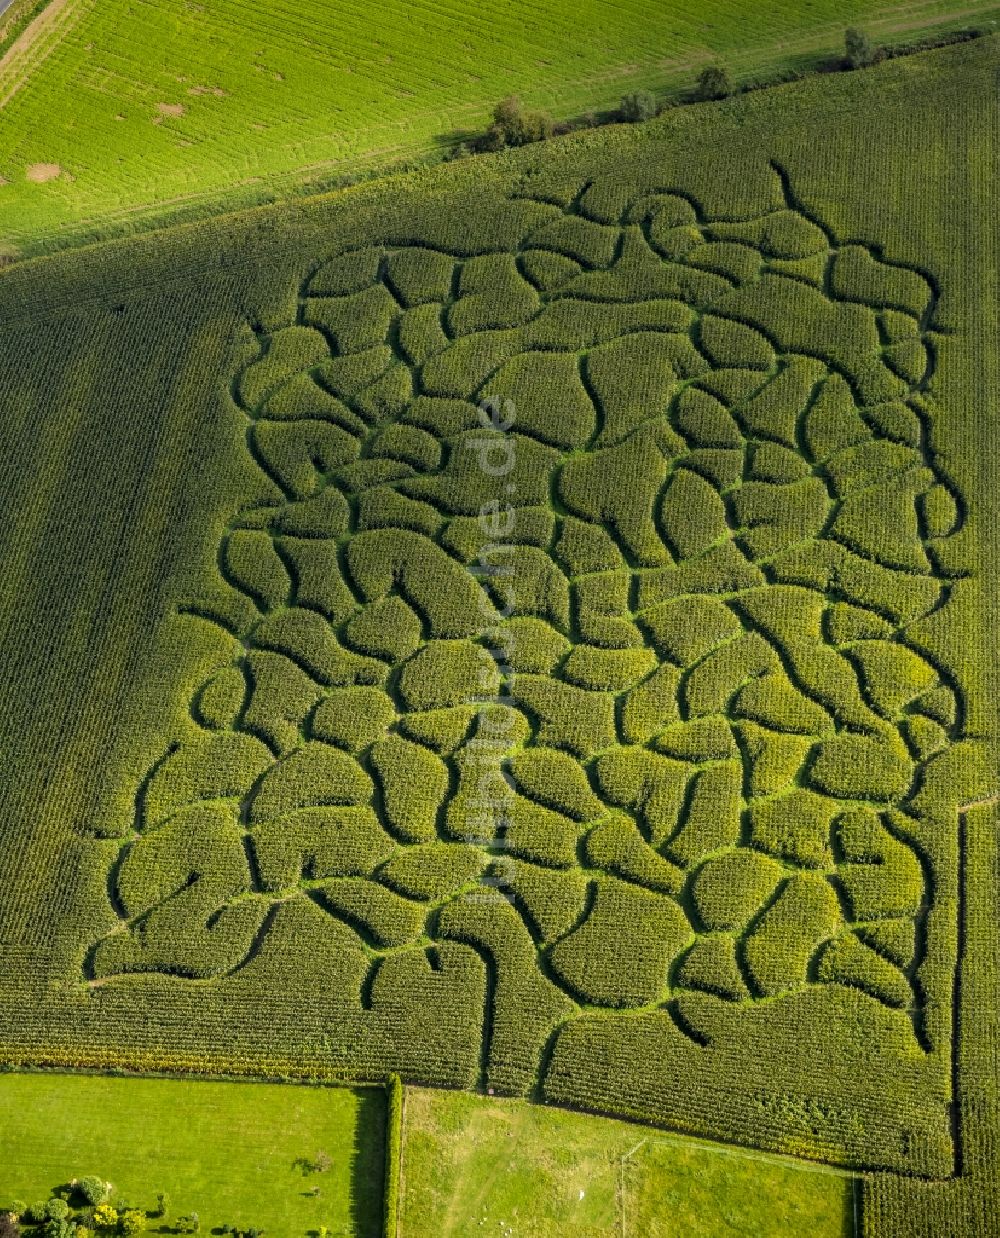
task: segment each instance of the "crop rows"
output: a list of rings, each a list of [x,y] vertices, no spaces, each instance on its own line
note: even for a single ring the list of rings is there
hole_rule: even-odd
[[[928,274],[836,237],[802,206],[777,166],[773,207],[750,218],[713,218],[676,186],[618,176],[519,196],[483,225],[461,214],[339,254],[315,268],[299,291],[294,322],[249,330],[230,394],[245,418],[246,446],[271,494],[234,515],[218,549],[216,587],[186,604],[185,650],[229,648],[192,695],[188,730],[149,769],[109,880],[119,924],[87,954],[87,980],[128,986],[140,972],[211,985],[258,965],[277,919],[299,914],[311,933],[327,921],[364,1007],[391,981],[396,992],[472,950],[488,971],[482,1083],[582,1103],[607,1030],[691,1047],[744,1042],[750,1028],[792,1029],[800,1013],[831,1001],[848,1047],[885,1040],[911,1057],[949,1050],[955,938],[955,814],[976,755],[966,739],[964,694],[938,634],[962,580],[965,501],[934,452],[935,284]],[[623,1057],[623,1108],[662,1113]],[[901,1154],[920,1173],[941,1163],[935,1141]]]

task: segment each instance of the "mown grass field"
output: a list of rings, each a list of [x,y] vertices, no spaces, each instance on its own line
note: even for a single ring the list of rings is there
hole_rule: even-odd
[[[289,1085],[116,1078],[76,1075],[0,1075],[0,1207],[18,1199],[31,1205],[71,1180],[93,1174],[113,1183],[112,1199],[127,1199],[132,1206],[155,1213],[160,1191],[169,1197],[168,1215],[150,1220],[149,1232],[176,1232],[177,1218],[197,1211],[204,1234],[225,1225],[256,1226],[276,1238],[301,1238],[325,1224],[331,1235],[372,1238],[380,1234],[385,1112],[384,1095],[380,1089],[315,1088]],[[330,1169],[306,1176],[295,1162],[302,1158],[313,1161],[324,1151],[330,1158]]]
[[[992,1008],[996,983],[995,667],[988,642],[996,591],[993,395],[997,383],[995,38],[523,151],[15,267],[0,277],[4,439],[0,827],[0,1052],[8,1061],[376,1079],[395,1069],[410,1081],[534,1098],[865,1172],[861,1215],[865,1235],[962,1233],[997,1207],[988,1151],[997,1126]]]
[[[29,253],[63,239],[99,236],[165,215],[225,209],[342,176],[443,153],[460,133],[482,130],[494,101],[512,92],[564,119],[615,106],[626,91],[649,87],[666,97],[690,86],[703,64],[722,56],[739,81],[818,63],[842,50],[844,26],[862,22],[876,41],[903,42],[931,31],[996,21],[1000,7],[988,0],[968,0],[958,7],[939,0],[818,0],[811,4],[773,0],[756,4],[748,21],[746,6],[729,0],[665,6],[634,0],[604,10],[549,0],[528,9],[508,2],[484,8],[466,2],[448,7],[429,0],[383,5],[375,22],[367,4],[231,0],[202,7],[177,0],[137,3],[54,0],[0,60],[0,243]],[[19,0],[0,21],[0,49],[6,29],[39,7],[35,0]]]
[[[550,1110],[520,1102],[411,1089],[406,1094],[400,1222],[400,1238],[455,1238],[477,1232],[509,1232],[531,1238],[560,1238],[568,1233],[584,1238],[662,1238],[677,1234],[698,1238],[787,1238],[809,1232],[819,1238],[846,1238],[854,1233],[851,1177],[799,1164],[675,1138],[607,1119]]]

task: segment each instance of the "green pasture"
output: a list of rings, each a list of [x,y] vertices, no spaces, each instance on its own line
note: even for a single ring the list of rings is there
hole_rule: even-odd
[[[331,1235],[373,1238],[380,1234],[384,1144],[385,1102],[382,1090],[56,1074],[0,1074],[0,1208],[18,1199],[31,1206],[74,1178],[95,1175],[113,1183],[112,1200],[123,1199],[136,1208],[155,1212],[158,1192],[169,1196],[168,1216],[150,1221],[150,1232],[171,1233],[178,1217],[198,1212],[203,1234],[225,1224],[262,1228],[270,1238],[299,1238],[326,1225]],[[301,1160],[314,1161],[324,1152],[332,1164],[325,1172],[303,1173]]]
[[[850,1176],[730,1148],[675,1137],[599,1117],[557,1111],[520,1102],[408,1088],[405,1099],[400,1238],[460,1238],[477,1232],[512,1234],[522,1238],[673,1238],[795,1238],[807,1232],[815,1238],[849,1238],[853,1233],[853,1188]]]

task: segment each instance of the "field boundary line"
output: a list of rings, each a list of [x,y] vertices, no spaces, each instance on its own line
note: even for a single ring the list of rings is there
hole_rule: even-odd
[[[402,1220],[403,1214],[403,1203],[405,1188],[406,1154],[408,1131],[407,1109],[409,1087],[404,1083],[402,1087],[400,1130],[400,1143],[397,1200],[397,1238],[405,1238]]]

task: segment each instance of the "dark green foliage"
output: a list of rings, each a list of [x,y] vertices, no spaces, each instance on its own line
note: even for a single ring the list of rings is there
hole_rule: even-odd
[[[687,469],[680,469],[674,475],[661,502],[660,520],[668,546],[678,559],[684,559],[705,551],[729,534],[724,502],[711,484],[697,474]]]
[[[696,92],[698,98],[704,100],[716,100],[724,98],[731,94],[733,90],[733,84],[726,68],[717,65],[704,68],[698,78]]]
[[[739,634],[741,630],[739,620],[724,603],[710,597],[697,597],[687,601],[669,602],[643,610],[642,617],[657,650],[662,656],[682,666],[691,664],[722,642]]]
[[[622,120],[629,123],[646,121],[654,117],[657,113],[658,109],[655,97],[648,91],[636,91],[623,96],[619,109]]]
[[[923,882],[919,861],[909,846],[887,828],[886,823],[870,812],[852,812],[843,816],[836,824],[835,840],[843,862],[838,865],[837,880],[849,900],[854,917],[861,921],[877,920],[883,917],[905,916],[913,912],[921,897]]]
[[[658,660],[650,649],[603,649],[590,645],[577,645],[563,663],[562,672],[566,680],[579,686],[603,692],[619,692],[627,690],[656,669]]]
[[[77,1187],[87,1204],[95,1206],[102,1202],[106,1199],[108,1191],[108,1184],[96,1175],[88,1175],[79,1179]]]
[[[528,352],[505,364],[491,379],[483,393],[485,397],[512,401],[516,411],[516,423],[519,431],[537,436],[545,443],[564,448],[583,447],[597,429],[597,415],[581,379],[577,358],[568,354]],[[499,297],[509,304],[511,297],[503,297],[502,292],[490,289],[490,303]]]
[[[845,50],[848,67],[855,69],[870,64],[875,57],[876,53],[867,34],[863,31],[855,27],[849,27],[845,32]]]
[[[622,737],[626,743],[645,743],[667,727],[679,720],[678,690],[680,683],[680,671],[665,662],[630,690],[622,705],[621,718]]]
[[[397,251],[389,256],[386,265],[386,277],[390,285],[403,303],[411,307],[420,305],[426,302],[442,302],[451,294],[455,264],[453,259],[433,250],[420,247],[409,247]]]
[[[494,109],[493,122],[483,141],[484,149],[495,150],[507,146],[515,147],[546,139],[552,135],[554,123],[546,113],[526,111],[517,97],[512,95],[499,102]]]
[[[300,807],[329,804],[360,804],[368,801],[371,793],[371,783],[359,764],[349,756],[317,742],[306,744],[273,768],[261,782],[250,809],[251,820],[263,820]]]

